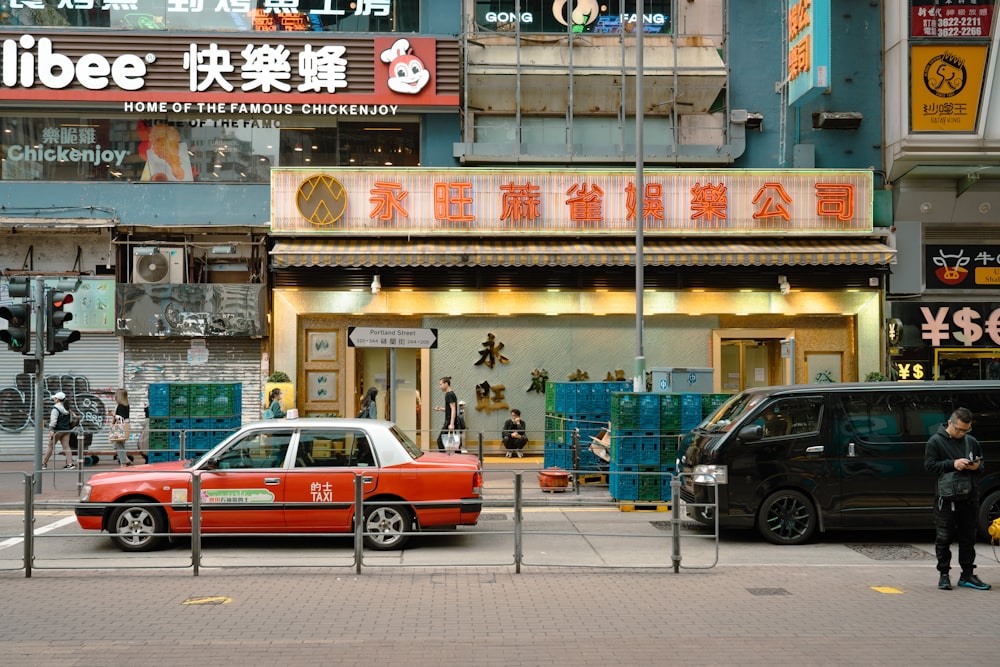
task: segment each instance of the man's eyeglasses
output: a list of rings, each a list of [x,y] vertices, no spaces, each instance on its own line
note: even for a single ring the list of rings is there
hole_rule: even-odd
[[[957,425],[954,421],[949,420],[949,424],[951,425],[954,430],[962,434],[970,432],[973,428],[971,426],[966,428],[961,427]]]

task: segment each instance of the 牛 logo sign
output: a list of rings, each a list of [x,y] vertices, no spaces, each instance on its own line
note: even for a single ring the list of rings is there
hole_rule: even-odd
[[[968,275],[969,271],[966,267],[970,261],[970,257],[964,255],[964,251],[960,250],[956,253],[945,253],[944,249],[939,248],[937,255],[932,258],[933,263],[936,267],[934,271],[935,277],[941,282],[947,285],[953,286],[962,283]]]

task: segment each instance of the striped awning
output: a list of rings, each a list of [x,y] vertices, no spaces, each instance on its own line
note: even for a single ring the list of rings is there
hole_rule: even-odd
[[[474,266],[505,267],[540,266],[633,266],[635,262],[635,244],[633,239],[549,239],[527,240],[487,239],[428,239],[412,240],[389,238],[344,239],[309,239],[278,240],[270,254],[273,268],[342,266],[347,267],[447,267]],[[895,262],[895,250],[876,240],[866,239],[753,239],[719,242],[656,238],[644,240],[644,263],[648,266],[777,266],[800,265],[884,265]]]

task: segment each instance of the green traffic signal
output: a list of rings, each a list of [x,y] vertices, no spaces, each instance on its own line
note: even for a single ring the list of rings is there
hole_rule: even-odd
[[[64,311],[64,306],[73,302],[73,295],[69,293],[57,292],[46,292],[46,353],[53,354],[68,350],[70,343],[80,340],[81,332],[64,328],[65,323],[73,319],[72,313]]]
[[[11,304],[0,308],[0,318],[8,321],[8,328],[0,331],[0,341],[5,342],[9,350],[26,354],[30,353],[30,345],[31,329],[30,325],[31,315],[31,304]]]

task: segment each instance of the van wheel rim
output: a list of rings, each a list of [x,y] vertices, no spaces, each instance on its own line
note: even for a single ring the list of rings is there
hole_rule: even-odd
[[[785,497],[779,499],[772,504],[769,510],[767,523],[770,531],[784,540],[793,539],[806,533],[810,523],[810,512],[808,507],[794,497]]]

